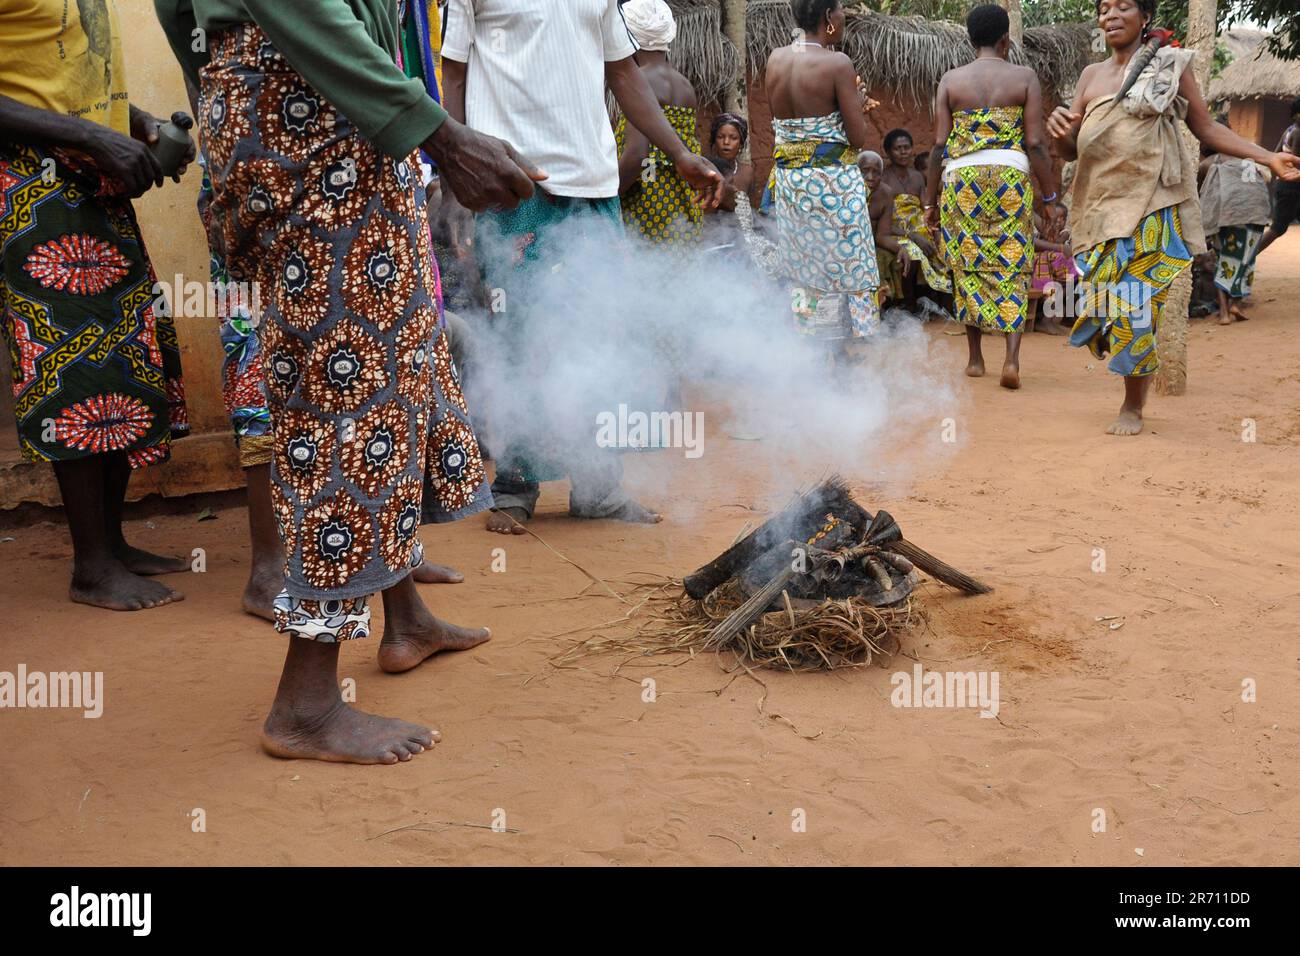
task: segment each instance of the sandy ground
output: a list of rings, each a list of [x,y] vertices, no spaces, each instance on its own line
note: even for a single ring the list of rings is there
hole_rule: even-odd
[[[374,639],[346,646],[341,665],[365,708],[431,722],[446,736],[436,751],[394,768],[275,761],[258,751],[255,735],[277,681],[284,640],[236,608],[248,556],[242,510],[131,522],[127,535],[153,550],[207,549],[207,573],[174,580],[189,596],[182,604],[132,615],[93,611],[66,601],[69,540],[54,524],[21,529],[2,544],[0,669],[104,671],[107,705],[97,721],[63,710],[0,710],[0,862],[9,864],[846,863],[877,864],[1298,864],[1300,854],[1300,734],[1296,725],[1297,623],[1300,618],[1300,349],[1294,303],[1300,284],[1300,233],[1290,234],[1263,258],[1253,321],[1224,329],[1202,319],[1191,331],[1191,392],[1181,399],[1153,398],[1144,436],[1117,440],[1101,433],[1119,403],[1119,382],[1082,352],[1041,334],[1026,339],[1022,392],[960,378],[964,339],[929,330],[959,392],[957,450],[907,484],[882,490],[851,475],[869,506],[889,507],[913,540],[996,585],[993,595],[966,599],[933,584],[922,589],[931,624],[906,636],[902,649],[929,669],[997,671],[1002,705],[996,720],[967,709],[894,709],[889,675],[914,665],[907,655],[868,670],[731,679],[711,656],[611,677],[611,659],[559,671],[546,662],[574,638],[561,633],[623,614],[613,598],[578,598],[586,579],[534,539],[489,537],[476,519],[423,535],[434,553],[468,572],[466,585],[423,588],[437,614],[494,629],[492,643],[396,677],[377,670]],[[764,516],[786,492],[746,466],[755,444],[716,440],[697,471],[664,454],[631,463],[640,484],[658,485],[668,520],[656,527],[577,523],[563,518],[565,487],[548,487],[536,530],[555,548],[614,583],[639,570],[680,575],[715,555],[749,519]],[[507,572],[492,572],[492,548],[505,545]],[[641,677],[656,679],[657,699],[643,702]],[[1242,441],[1243,418],[1256,421],[1256,441]],[[207,832],[193,832],[194,809],[203,810]],[[1094,572],[1095,548],[1105,549],[1106,571]]]

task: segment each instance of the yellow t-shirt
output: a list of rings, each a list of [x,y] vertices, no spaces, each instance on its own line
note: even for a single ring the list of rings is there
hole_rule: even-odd
[[[117,15],[113,0],[5,0],[0,5],[0,93],[28,105],[100,123],[125,134],[129,132],[129,105],[119,37]]]

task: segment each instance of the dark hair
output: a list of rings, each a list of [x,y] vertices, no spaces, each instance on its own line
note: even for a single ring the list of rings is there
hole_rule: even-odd
[[[1292,102],[1290,106],[1290,115],[1294,116],[1295,115],[1300,112],[1300,98],[1298,98]]]
[[[789,0],[794,20],[797,26],[806,31],[813,31],[818,29],[825,16],[837,8],[840,4],[840,0]]]
[[[748,124],[744,118],[734,113],[724,112],[716,116],[711,125],[709,143],[710,148],[716,143],[717,137],[722,127],[726,125],[731,125],[737,128],[741,141],[740,146],[743,151],[747,141],[748,133]]]
[[[888,132],[885,136],[883,142],[883,147],[886,152],[890,152],[898,139],[905,138],[910,142],[914,143],[913,136],[906,130],[899,127]]]
[[[999,5],[992,3],[984,3],[973,8],[967,16],[966,26],[971,45],[977,49],[993,46],[1009,33],[1010,25],[1008,13]]]

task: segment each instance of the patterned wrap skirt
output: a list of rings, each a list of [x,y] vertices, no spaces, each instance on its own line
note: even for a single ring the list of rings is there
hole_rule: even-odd
[[[1098,359],[1111,355],[1107,368],[1118,375],[1141,377],[1158,371],[1157,331],[1171,284],[1178,275],[1191,265],[1192,257],[1183,240],[1181,221],[1177,207],[1170,206],[1144,216],[1132,236],[1104,241],[1074,257],[1081,276],[1081,293],[1078,304],[1079,313],[1071,332],[1070,341],[1073,346],[1087,346]]]
[[[47,151],[32,145],[0,142],[0,308],[12,365],[14,402],[21,454],[28,461],[68,461],[104,453],[124,453],[133,469],[167,459],[172,438],[188,432],[180,358],[173,322],[154,275],[130,201],[86,160],[64,151]]]
[[[1213,283],[1231,298],[1244,298],[1250,295],[1255,271],[1255,257],[1263,236],[1264,228],[1261,224],[1220,227],[1218,235],[1217,263]]]
[[[323,641],[363,636],[369,628],[365,596],[403,580],[417,555],[425,468],[436,503],[424,502],[425,520],[453,520],[487,509],[491,502],[481,455],[438,316],[437,283],[415,153],[397,160],[384,155],[293,69],[256,25],[243,25],[210,36],[211,62],[202,71],[199,127],[213,187],[208,212],[210,246],[235,282],[257,282],[262,310],[259,333],[273,439],[272,496],[286,552],[286,588],[276,604],[278,630]]]
[[[944,251],[951,268],[956,320],[987,332],[1008,334],[1022,332],[1026,318],[1030,277],[1034,258],[1032,213],[1033,191],[1029,176],[1012,166],[989,164],[956,167],[945,174],[940,206],[940,221]]]

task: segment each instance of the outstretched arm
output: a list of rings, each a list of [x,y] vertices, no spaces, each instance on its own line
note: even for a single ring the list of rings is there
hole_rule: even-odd
[[[686,182],[696,189],[702,204],[710,208],[716,207],[722,193],[723,180],[713,165],[688,149],[667,120],[649,83],[631,56],[619,60],[607,61],[605,65],[606,80],[630,125],[640,131],[648,141],[663,150],[673,161],[678,172]]]
[[[1281,179],[1289,181],[1300,181],[1300,157],[1288,152],[1271,152],[1240,136],[1211,117],[1192,72],[1189,68],[1182,73],[1178,92],[1188,100],[1187,124],[1198,140],[1220,153],[1254,161],[1266,166]]]

